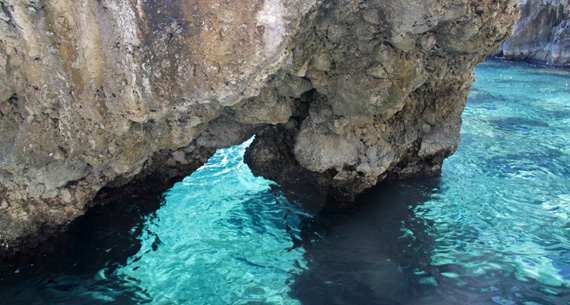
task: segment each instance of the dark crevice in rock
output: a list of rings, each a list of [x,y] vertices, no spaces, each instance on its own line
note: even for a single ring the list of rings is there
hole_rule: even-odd
[[[294,100],[295,109],[289,121],[285,124],[271,125],[266,127],[256,134],[254,141],[247,149],[244,158],[245,163],[248,164],[254,175],[261,176],[279,183],[286,192],[314,194],[318,193],[329,199],[353,201],[355,194],[346,191],[341,187],[334,185],[333,178],[338,173],[334,168],[321,173],[308,170],[299,164],[295,157],[294,148],[299,131],[303,122],[309,115],[309,109],[319,94],[313,89],[302,94],[300,98]]]
[[[203,165],[207,159],[215,153],[215,149],[199,147],[187,159],[187,164],[182,164],[178,163],[175,167],[165,166],[165,164],[172,163],[171,158],[171,151],[160,151],[149,161],[145,164],[141,173],[137,174],[134,178],[128,179],[119,176],[109,183],[109,186],[102,188],[97,194],[93,202],[94,205],[103,204],[120,199],[124,197],[139,193],[144,190],[159,193],[164,191]]]
[[[293,114],[288,122],[284,124],[271,125],[266,127],[257,133],[253,142],[247,149],[244,158],[245,163],[248,164],[254,175],[261,176],[274,181],[297,192],[303,192],[303,190],[310,192],[326,184],[327,179],[316,173],[303,168],[297,161],[293,153],[296,138],[301,124],[309,114],[309,106],[316,94],[315,90],[311,90],[301,95],[300,99],[295,99]]]
[[[239,144],[252,137],[263,125],[246,125],[235,122],[233,109],[225,109],[220,116],[209,124],[207,128],[203,131],[187,146],[174,150],[162,150],[156,153],[144,163],[140,172],[133,177],[117,177],[108,183],[107,187],[102,188],[97,194],[94,200],[95,204],[102,204],[122,198],[129,195],[136,194],[142,190],[160,193],[171,187],[175,183],[181,180],[207,162],[217,149]]]
[[[207,162],[208,158],[212,156],[218,148],[223,148],[239,144],[252,137],[264,125],[243,125],[234,121],[233,113],[229,108],[212,122],[188,146],[174,150],[160,150],[142,164],[140,172],[132,177],[125,177],[119,176],[109,182],[106,187],[101,188],[88,204],[90,207],[104,205],[131,196],[148,198],[159,195],[163,192]],[[0,256],[9,256],[21,250],[36,247],[47,237],[55,236],[67,229],[67,223],[57,224],[46,222],[39,227],[39,232],[12,240],[11,244],[4,251],[0,251]],[[90,185],[89,181],[81,180],[67,182],[64,188],[70,192],[69,196],[74,197],[74,190],[83,187]],[[54,201],[55,206],[60,202]]]

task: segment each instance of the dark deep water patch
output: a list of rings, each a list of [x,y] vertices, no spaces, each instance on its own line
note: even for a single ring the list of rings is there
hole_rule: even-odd
[[[286,197],[271,181],[253,177],[241,160],[246,144],[219,151],[208,164],[163,194],[126,199],[91,211],[73,224],[68,232],[36,249],[0,263],[0,299],[2,304],[526,304],[570,304],[570,87],[570,73],[531,65],[490,61],[477,67],[478,81],[474,84],[463,116],[462,143],[456,153],[445,161],[442,177],[411,180],[381,185],[358,196],[355,206],[325,205],[320,199],[306,194]]]
[[[423,232],[433,224],[413,217],[413,209],[428,199],[432,193],[436,192],[440,180],[435,178],[426,178],[386,184],[368,191],[359,196],[359,205],[343,208],[327,208],[301,223],[301,234],[305,251],[304,258],[307,263],[306,269],[296,277],[290,295],[300,300],[302,304],[409,304],[432,300],[437,294],[433,285],[433,277],[424,271],[430,269],[430,250],[431,238]],[[437,303],[442,304],[439,297]]]
[[[154,194],[146,194],[139,197],[130,197],[105,206],[97,206],[71,224],[67,231],[35,248],[8,259],[0,260],[0,299],[3,304],[99,304],[101,303],[91,295],[98,293],[109,296],[109,300],[114,299],[118,304],[129,303],[137,299],[138,289],[129,285],[125,285],[126,281],[120,279],[106,280],[107,276],[126,263],[127,259],[139,251],[141,244],[136,238],[142,231],[144,219],[160,207],[161,196]]]

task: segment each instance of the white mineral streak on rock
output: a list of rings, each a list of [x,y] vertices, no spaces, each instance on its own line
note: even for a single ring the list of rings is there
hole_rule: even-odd
[[[13,19],[12,22],[18,25],[17,30],[20,35],[22,35],[28,49],[26,50],[29,54],[30,57],[38,57],[41,53],[41,46],[36,36],[37,32],[33,30],[33,25],[29,18],[30,12],[21,6],[14,6],[14,14],[12,15]],[[13,5],[13,0],[11,1],[7,1],[9,5]]]
[[[151,95],[151,85],[147,74],[141,72],[141,62],[137,62],[133,57],[134,50],[141,45],[139,37],[140,36],[135,9],[138,10],[139,18],[145,18],[144,12],[141,8],[141,2],[137,0],[135,5],[128,1],[106,1],[105,4],[109,10],[116,12],[111,14],[114,18],[116,34],[120,36],[115,40],[120,44],[118,52],[116,55],[120,56],[120,63],[124,79],[120,80],[123,84],[122,92],[123,102],[128,103],[127,105],[116,105],[120,107],[128,106],[130,115],[124,122],[132,121],[137,122],[141,122],[149,118],[141,108],[140,101],[142,97]],[[115,111],[120,112],[125,111],[119,108]],[[123,128],[129,128],[125,124]]]
[[[276,55],[280,50],[278,47],[285,41],[285,33],[283,19],[283,9],[279,0],[265,0],[263,9],[258,12],[257,18],[258,24],[264,27],[264,34],[263,34],[265,46],[264,53],[263,55],[270,58]]]
[[[97,85],[101,82],[100,78],[103,74],[105,64],[105,60],[100,47],[101,43],[99,33],[98,21],[96,18],[95,11],[96,7],[92,1],[76,3],[76,7],[79,11],[76,22],[76,25],[79,30],[77,34],[79,55],[76,63],[77,63],[79,69],[84,68],[85,81],[93,84],[90,85]],[[88,64],[81,65],[82,61],[83,62]]]

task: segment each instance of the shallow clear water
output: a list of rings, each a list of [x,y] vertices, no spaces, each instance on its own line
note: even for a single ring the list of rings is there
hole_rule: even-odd
[[[474,85],[463,117],[462,142],[456,154],[446,160],[440,184],[429,200],[414,209],[415,217],[434,223],[426,231],[432,239],[431,266],[439,288],[453,300],[461,300],[468,297],[477,302],[483,302],[489,299],[498,304],[570,304],[570,196],[570,73],[529,66],[525,64],[509,64],[498,62],[488,62],[477,67],[478,80]]]
[[[289,204],[287,200],[271,190],[271,182],[265,179],[253,177],[248,167],[243,162],[243,153],[250,141],[241,145],[217,152],[207,164],[166,192],[164,205],[146,222],[144,233],[139,237],[143,242],[140,252],[128,259],[126,267],[116,270],[116,276],[131,279],[132,284],[144,290],[149,298],[158,303],[180,302],[190,304],[200,303],[209,304],[234,304],[248,302],[265,302],[277,304],[297,304],[298,302],[288,297],[289,288],[286,283],[302,269],[303,249],[294,245],[293,233],[287,233],[288,228],[297,228],[304,212]]]
[[[570,99],[570,72],[526,65],[491,61],[477,66],[478,81],[474,84],[463,116],[462,141],[457,152],[445,161],[442,176],[384,184],[364,193],[350,206],[328,202],[307,194],[288,195],[270,181],[252,176],[242,157],[247,143],[217,152],[206,165],[160,196],[138,196],[95,209],[74,223],[66,234],[20,256],[0,261],[0,299],[2,304],[531,304],[570,304]]]

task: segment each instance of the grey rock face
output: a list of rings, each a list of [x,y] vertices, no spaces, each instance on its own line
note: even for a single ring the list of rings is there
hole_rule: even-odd
[[[303,33],[304,37],[298,40],[311,42],[293,54],[295,62],[306,68],[303,76],[311,81],[315,91],[297,102],[297,111],[284,127],[269,127],[269,131],[259,133],[246,155],[246,160],[255,174],[268,177],[280,183],[302,187],[310,181],[320,190],[335,198],[350,200],[358,193],[384,179],[439,173],[444,158],[454,152],[460,141],[459,132],[462,112],[470,85],[474,66],[497,47],[499,41],[506,39],[516,14],[515,1],[501,3],[481,1],[371,1],[364,3],[338,0],[323,4],[315,17],[314,30]],[[275,143],[290,149],[275,148]]]
[[[521,13],[514,32],[513,37],[503,44],[496,55],[510,59],[540,61],[540,62],[563,65],[570,64],[570,0],[520,0],[519,3]]]
[[[518,13],[515,0],[459,1],[455,0],[327,1],[314,0],[178,1],[3,0],[0,7],[0,256],[31,246],[60,230],[91,206],[145,188],[163,189],[203,164],[216,149],[236,144],[257,133],[258,137],[246,157],[255,172],[285,184],[309,181],[332,197],[348,199],[383,179],[439,172],[443,159],[454,151],[459,141],[460,116],[470,85],[474,65],[491,53],[508,37]]]

